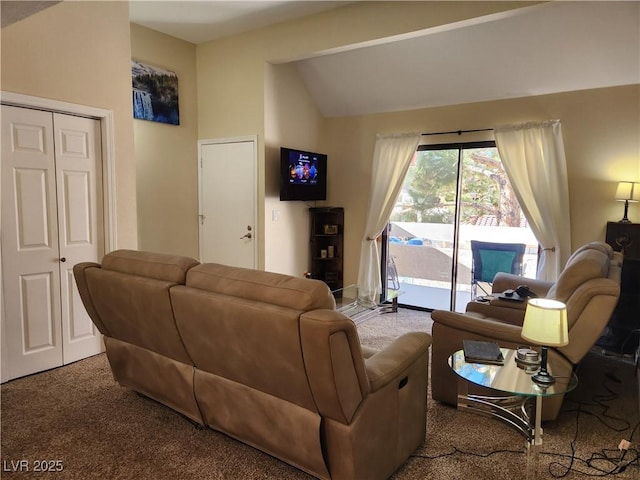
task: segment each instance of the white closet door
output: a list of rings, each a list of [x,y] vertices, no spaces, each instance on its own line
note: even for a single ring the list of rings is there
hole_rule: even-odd
[[[103,250],[101,189],[101,156],[99,121],[16,107],[2,106],[2,247],[3,317],[3,346],[9,353],[3,356],[2,380],[8,380],[54,367],[100,352],[102,348],[100,335],[93,326],[79,298],[72,273],[73,264],[83,261],[98,261]]]
[[[101,202],[101,161],[100,124],[97,120],[54,113],[55,156],[57,187],[57,202],[60,260],[60,283],[61,293],[63,360],[64,364],[75,361],[100,352],[101,346],[101,337],[88,315],[80,299],[73,274],[73,265],[86,261],[99,261],[103,247],[104,235],[101,228],[103,224]]]
[[[2,106],[2,258],[6,335],[5,344],[9,354],[9,378],[15,378],[62,364],[62,350],[58,231],[52,113]]]

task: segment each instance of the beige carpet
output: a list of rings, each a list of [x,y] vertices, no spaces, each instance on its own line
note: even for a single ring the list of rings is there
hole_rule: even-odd
[[[45,478],[79,479],[310,479],[308,475],[261,452],[209,429],[199,429],[171,410],[119,386],[113,381],[105,355],[99,355],[64,367],[6,383],[1,388],[2,478],[43,478],[34,472],[11,473],[12,468],[22,465],[33,469],[37,460],[61,461],[64,469]],[[637,384],[630,363],[591,354],[581,369],[580,386],[565,403],[565,410],[556,422],[545,426],[545,444],[526,454],[522,436],[497,420],[458,411],[429,399],[425,444],[394,474],[393,479],[412,479],[585,478],[585,474],[602,475],[594,466],[605,471],[616,469],[617,463],[595,459],[590,465],[584,462],[593,456],[616,456],[619,439],[629,438],[638,422]],[[381,347],[405,331],[420,330],[430,332],[431,324],[428,314],[401,309],[397,314],[382,315],[357,326],[364,345]],[[636,430],[625,461],[636,459],[618,478],[640,479],[636,448],[640,440],[640,431]],[[576,456],[572,462],[572,444]]]

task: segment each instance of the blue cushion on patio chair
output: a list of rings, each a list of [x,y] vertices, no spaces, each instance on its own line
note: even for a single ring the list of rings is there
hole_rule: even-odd
[[[478,285],[485,294],[489,293],[478,284],[481,282],[491,284],[495,276],[499,272],[504,272],[518,275],[522,274],[524,256],[526,244],[500,243],[486,242],[471,240],[472,260],[472,297],[476,298]]]

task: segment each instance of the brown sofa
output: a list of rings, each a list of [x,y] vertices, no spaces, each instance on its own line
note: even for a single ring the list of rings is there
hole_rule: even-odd
[[[327,286],[320,281],[214,264],[201,264],[190,258],[119,249],[105,256],[101,264],[87,263],[75,265],[74,273],[82,299],[93,321],[104,335],[107,355],[116,381],[164,404],[196,422],[232,436],[319,478],[358,479],[381,479],[390,476],[425,439],[426,397],[430,335],[416,332],[403,335],[380,352],[362,348],[353,322],[335,310],[335,302]]]
[[[538,296],[557,300],[566,304],[569,330],[569,345],[549,349],[549,358],[570,363],[574,368],[596,343],[609,320],[618,301],[620,290],[622,255],[603,242],[592,242],[581,247],[572,254],[556,282],[546,282],[505,273],[498,273],[494,279],[492,291],[498,293],[525,284]],[[455,351],[462,349],[462,340],[467,339],[496,341],[502,348],[516,348],[528,343],[521,338],[521,328],[527,303],[500,299],[496,297],[488,303],[470,302],[465,313],[442,311],[432,311],[433,326],[432,367],[432,398],[456,406],[459,379],[447,364],[448,357]],[[543,403],[542,420],[554,420],[559,413],[563,396],[547,397]],[[471,393],[495,395],[499,393],[473,386]]]

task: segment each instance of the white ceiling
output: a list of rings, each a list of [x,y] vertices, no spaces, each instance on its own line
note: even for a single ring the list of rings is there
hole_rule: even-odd
[[[248,31],[284,21],[293,19],[339,7],[352,2],[328,0],[321,1],[271,0],[233,0],[229,1],[209,0],[192,1],[188,0],[130,0],[130,21],[196,44]]]
[[[484,22],[451,26],[424,32],[419,37],[310,58],[297,63],[300,73],[324,116],[342,116],[450,105],[640,83],[640,2],[556,2],[487,18]]]
[[[404,110],[640,83],[640,0],[628,1],[563,1],[534,6],[426,30],[409,35],[366,44],[344,47],[338,51],[310,53],[309,57],[295,62],[321,113],[329,117]],[[149,1],[133,0],[130,7],[131,21],[194,43],[198,43],[337,7],[350,2],[315,1]]]

